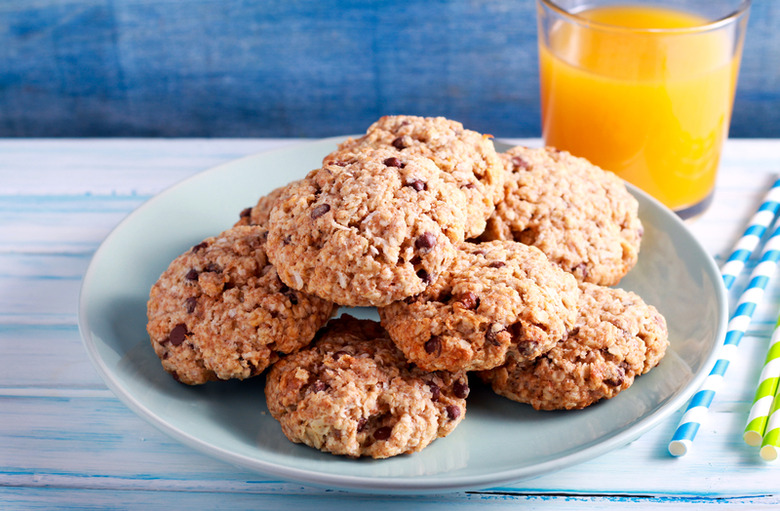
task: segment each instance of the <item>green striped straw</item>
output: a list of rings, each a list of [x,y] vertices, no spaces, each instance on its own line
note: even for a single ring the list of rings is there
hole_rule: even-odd
[[[771,408],[765,434],[761,445],[760,456],[767,461],[775,461],[778,457],[778,451],[780,448],[780,391],[777,391]]]
[[[743,436],[744,440],[748,445],[755,446],[761,445],[780,380],[780,318],[779,316],[774,331],[771,337],[770,345],[760,377],[758,385]]]

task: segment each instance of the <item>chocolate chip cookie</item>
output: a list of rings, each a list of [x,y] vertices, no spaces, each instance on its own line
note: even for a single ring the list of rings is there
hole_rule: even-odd
[[[347,160],[340,160],[311,171],[306,178],[285,188],[270,215],[267,251],[282,280],[290,287],[347,306],[382,306],[420,292],[438,275],[454,254],[453,243],[464,240],[466,220],[464,194],[458,187],[443,178],[443,174],[430,159],[411,155],[398,155],[397,151],[369,148],[364,152],[355,153]]]
[[[214,380],[243,379],[259,374],[282,354],[292,352],[310,343],[318,329],[328,321],[336,307],[331,303],[289,288],[279,279],[275,270],[269,263],[264,248],[267,235],[265,228],[254,226],[238,226],[203,241],[175,259],[151,288],[147,309],[148,316],[147,331],[165,370],[185,384],[199,384]]]
[[[427,370],[481,370],[501,366],[509,358],[523,361],[532,359],[544,353],[566,336],[576,320],[579,289],[573,276],[555,265],[537,248],[510,241],[495,241],[478,244],[466,243],[458,244],[458,253],[439,278],[420,294],[379,309],[381,321],[395,343],[410,361]]]
[[[495,150],[491,136],[465,129],[461,123],[442,117],[426,117],[399,115],[383,117],[369,127],[365,135],[355,139],[349,139],[341,144],[337,150],[324,158],[323,163],[328,164],[349,158],[353,153],[362,151],[366,148],[381,148],[392,151],[394,156],[401,159],[413,155],[430,158],[445,174],[444,178],[463,192],[466,197],[467,237],[477,237],[484,229],[486,220],[494,210],[495,204],[503,198],[502,188],[504,177],[503,165]]]
[[[554,262],[573,274],[580,281],[614,286],[636,264],[643,230],[638,215],[638,202],[628,191],[623,181],[615,175],[567,152],[549,148],[534,149],[518,146],[502,154],[507,170],[504,198],[488,221],[482,240],[510,239],[538,247]]]
[[[480,373],[481,377],[491,384],[496,393],[513,400],[530,404],[537,410],[576,409],[588,406],[602,399],[609,399],[628,388],[637,376],[646,373],[658,364],[664,355],[669,342],[665,319],[654,307],[645,303],[639,296],[632,292],[584,283],[579,306],[580,315],[575,327],[566,338],[545,354],[531,361],[509,360],[504,366]]]
[[[311,346],[278,361],[268,372],[265,391],[269,411],[280,423],[287,438],[333,454],[355,457],[367,456],[381,458],[420,451],[437,438],[447,436],[464,419],[469,389],[465,373],[426,372],[408,363],[376,322],[343,316],[331,321]]]

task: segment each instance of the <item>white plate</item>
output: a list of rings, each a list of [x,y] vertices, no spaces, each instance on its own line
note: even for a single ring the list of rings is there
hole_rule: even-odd
[[[638,265],[620,282],[622,287],[636,292],[667,316],[671,346],[661,364],[615,398],[579,411],[541,412],[497,396],[476,384],[469,399],[466,418],[450,436],[436,441],[420,453],[379,460],[342,458],[289,442],[268,412],[263,398],[263,377],[243,382],[219,382],[191,388],[177,383],[162,369],[146,335],[146,303],[150,287],[174,258],[206,237],[217,234],[235,223],[240,211],[271,190],[303,175],[320,164],[322,157],[335,147],[339,139],[329,139],[243,158],[203,172],[163,192],[134,211],[107,238],[93,257],[83,282],[80,299],[79,324],[87,351],[99,373],[119,398],[137,414],[177,440],[217,458],[279,478],[329,487],[388,493],[414,493],[481,488],[534,477],[590,459],[631,441],[687,403],[711,368],[726,330],[727,300],[717,266],[674,213],[631,186],[630,190],[638,198],[645,231]],[[374,309],[352,310],[356,316],[377,318]]]

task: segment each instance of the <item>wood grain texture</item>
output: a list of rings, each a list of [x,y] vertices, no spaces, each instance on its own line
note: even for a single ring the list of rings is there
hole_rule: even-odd
[[[0,509],[345,509],[345,503],[377,509],[475,509],[487,506],[505,510],[523,504],[535,509],[654,509],[658,507],[771,509],[780,504],[779,465],[766,465],[740,438],[780,299],[780,286],[771,286],[746,335],[719,394],[689,456],[677,460],[667,455],[665,448],[682,410],[629,445],[587,462],[531,480],[488,489],[418,497],[371,496],[317,488],[271,478],[212,459],[170,439],[132,413],[106,387],[89,363],[77,329],[77,301],[81,278],[95,249],[117,223],[145,200],[173,184],[209,167],[249,154],[297,142],[293,140],[215,140],[104,140],[0,140],[0,271]],[[722,262],[780,168],[780,141],[728,141],[713,207],[689,227],[718,262]],[[538,145],[538,140],[513,141]]]
[[[169,137],[328,136],[361,131],[382,114],[446,115],[473,129],[503,137],[538,136],[540,132],[535,9],[533,0],[413,0],[404,2],[343,0],[242,0],[226,2],[211,0],[36,0],[31,2],[7,0],[0,2],[0,136],[160,136]],[[731,130],[731,137],[780,137],[780,4],[775,0],[754,0]]]

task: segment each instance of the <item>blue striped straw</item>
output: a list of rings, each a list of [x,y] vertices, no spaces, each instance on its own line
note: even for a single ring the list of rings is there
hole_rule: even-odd
[[[698,392],[693,397],[676,430],[668,447],[669,452],[674,456],[682,456],[687,454],[718,389],[721,385],[726,371],[747,328],[758,305],[762,301],[766,287],[777,267],[780,254],[780,217],[775,222],[772,233],[763,248],[760,260],[751,274],[749,284],[738,300],[736,308],[728,325],[726,336],[717,361]]]
[[[766,194],[760,206],[751,219],[743,235],[736,244],[731,254],[720,270],[726,290],[730,290],[734,282],[743,270],[746,263],[760,242],[768,227],[772,223],[780,208],[780,178],[778,178]]]

